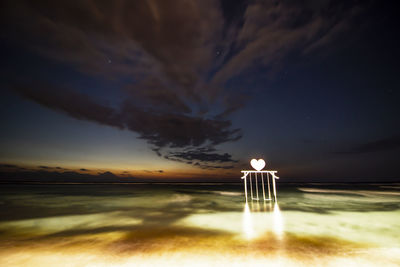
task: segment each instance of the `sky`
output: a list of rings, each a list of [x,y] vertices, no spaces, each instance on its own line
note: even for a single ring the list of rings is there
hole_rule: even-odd
[[[240,170],[250,169],[249,160],[262,157],[267,162],[266,169],[277,170],[282,180],[290,182],[312,181],[375,182],[400,181],[398,167],[400,156],[399,38],[395,5],[380,1],[233,1],[228,0],[120,1],[32,1],[15,0],[2,2],[0,44],[2,56],[0,86],[1,90],[0,109],[0,181],[83,182],[188,181],[240,181]]]

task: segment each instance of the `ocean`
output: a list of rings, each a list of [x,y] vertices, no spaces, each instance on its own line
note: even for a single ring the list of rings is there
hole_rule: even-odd
[[[321,183],[277,184],[278,202],[250,201],[246,204],[242,184],[216,183],[165,183],[156,184],[2,184],[0,188],[0,266],[228,266],[400,266],[400,184],[355,184]]]

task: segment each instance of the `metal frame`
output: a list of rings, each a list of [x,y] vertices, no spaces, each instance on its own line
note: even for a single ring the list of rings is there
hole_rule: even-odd
[[[249,170],[242,170],[243,175],[240,179],[244,179],[245,195],[246,203],[248,202],[247,183],[247,176],[249,175],[250,190],[251,196],[251,200],[260,200],[259,198],[258,187],[258,178],[257,174],[261,175],[263,198],[264,201],[269,201],[274,200],[276,203],[277,199],[276,186],[275,179],[279,179],[279,177],[275,175],[278,171],[273,171],[263,170],[259,171]],[[264,174],[267,174],[267,178],[268,197],[267,199],[265,193],[264,178]],[[254,174],[255,181],[256,197],[256,199],[253,195],[252,176],[251,174]],[[270,179],[272,179],[273,195],[273,199],[271,198]]]

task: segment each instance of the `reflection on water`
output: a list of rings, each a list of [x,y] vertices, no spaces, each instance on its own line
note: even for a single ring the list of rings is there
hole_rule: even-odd
[[[260,203],[257,201],[251,201],[253,208],[251,212],[248,202],[244,203],[243,217],[243,236],[248,240],[264,236],[268,232],[273,232],[279,241],[283,237],[284,229],[283,217],[279,207],[278,202],[274,203],[273,210],[271,209],[272,203],[268,201],[264,201],[263,205],[264,209],[260,211]],[[253,222],[253,216],[257,221],[257,230],[255,230],[255,226]],[[267,206],[269,208],[267,211]]]
[[[248,203],[246,202],[244,206],[243,217],[243,230],[245,238],[249,240],[254,238],[255,235],[254,234],[253,224],[250,209]]]
[[[282,238],[284,229],[283,222],[283,218],[277,202],[275,202],[274,207],[273,214],[273,218],[274,232],[280,240]]]
[[[21,185],[17,186],[5,185],[0,188],[0,266],[59,266],[61,262],[66,266],[197,266],[219,266],[226,264],[233,266],[381,266],[400,266],[400,196],[396,191],[399,184],[391,184],[380,187],[365,185],[358,186],[309,184],[295,185],[281,185],[279,203],[259,201],[244,203],[241,184],[191,184],[187,185],[166,184],[162,185]]]

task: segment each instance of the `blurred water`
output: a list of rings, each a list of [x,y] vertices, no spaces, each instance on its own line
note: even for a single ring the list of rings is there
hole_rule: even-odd
[[[90,185],[86,184],[66,185],[2,185],[0,191],[0,266],[152,266],[156,264],[180,266],[217,266],[228,263],[234,266],[274,266],[278,265],[299,266],[352,266],[400,266],[400,184],[278,184],[278,203],[262,202],[251,202],[245,205],[242,184],[126,184]]]

